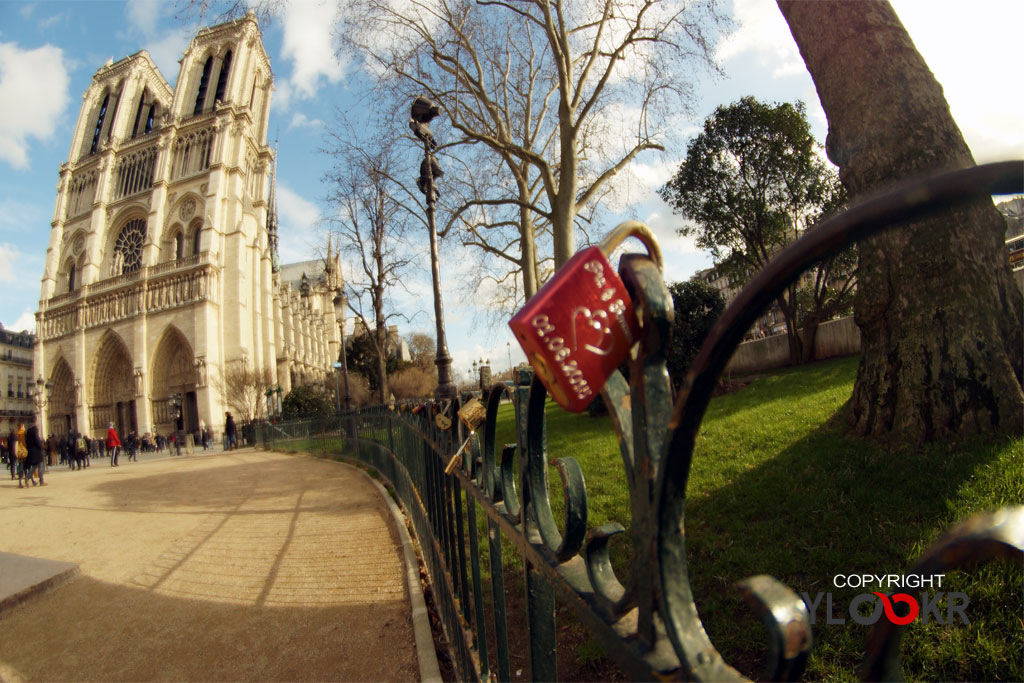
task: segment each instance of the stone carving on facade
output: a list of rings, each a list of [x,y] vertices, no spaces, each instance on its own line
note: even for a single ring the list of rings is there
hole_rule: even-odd
[[[188,221],[195,213],[197,204],[194,198],[189,197],[182,204],[179,214],[182,221]]]
[[[195,358],[195,372],[197,387],[201,388],[207,386],[207,367],[206,358],[202,356]]]
[[[74,384],[74,400],[76,406],[83,406],[83,383],[81,379],[75,379]]]
[[[73,255],[77,257],[80,253],[81,254],[84,248],[84,236],[79,235],[75,240],[72,250]]]
[[[136,367],[134,371],[135,391],[136,398],[144,395],[144,370],[140,367]]]

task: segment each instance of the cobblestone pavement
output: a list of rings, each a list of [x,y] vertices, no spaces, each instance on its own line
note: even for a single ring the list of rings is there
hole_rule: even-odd
[[[191,457],[145,457],[113,468],[100,459],[81,472],[55,466],[46,476],[49,486],[20,489],[4,472],[0,478],[0,551],[80,564],[81,576],[0,615],[0,678],[4,680],[323,680],[398,681],[417,680],[418,671],[403,564],[392,517],[374,484],[351,467],[312,458],[244,450],[203,455],[201,449]]]

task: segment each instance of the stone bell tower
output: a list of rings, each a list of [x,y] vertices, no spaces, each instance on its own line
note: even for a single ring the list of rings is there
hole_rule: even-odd
[[[229,376],[258,373],[271,385],[289,385],[293,376],[320,383],[330,372],[329,345],[338,334],[333,309],[314,298],[300,299],[278,275],[275,259],[276,226],[272,226],[268,186],[274,153],[266,142],[273,77],[254,13],[237,20],[200,30],[183,54],[176,86],[171,88],[144,50],[100,67],[86,91],[66,162],[62,165],[37,318],[36,365],[54,388],[43,419],[48,432],[102,434],[111,421],[122,431],[197,432],[200,422],[218,432],[229,409],[240,419],[261,417],[261,403],[246,416],[235,406],[238,392],[228,388]]]

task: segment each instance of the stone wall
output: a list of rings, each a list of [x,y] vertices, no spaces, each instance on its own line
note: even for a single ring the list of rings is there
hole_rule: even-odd
[[[768,370],[788,365],[789,353],[787,337],[784,333],[758,340],[742,343],[734,353],[726,369],[727,373],[740,374]],[[818,329],[815,346],[817,360],[859,353],[861,347],[860,332],[851,316],[823,323]]]

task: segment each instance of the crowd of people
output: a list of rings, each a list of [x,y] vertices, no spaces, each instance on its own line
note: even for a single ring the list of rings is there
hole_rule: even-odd
[[[58,437],[52,434],[43,440],[36,425],[26,426],[24,422],[20,422],[7,436],[0,434],[0,462],[10,471],[11,479],[18,478],[19,488],[48,485],[43,478],[48,467],[66,466],[71,470],[80,470],[90,466],[92,460],[109,458],[111,467],[118,467],[122,454],[130,461],[138,461],[138,452],[162,454],[165,450],[172,455],[181,455],[185,442],[185,432],[181,430],[166,435],[146,433],[140,436],[132,429],[122,441],[113,423],[109,424],[105,437],[91,438],[75,431]],[[236,431],[233,418],[227,413],[226,442],[228,450],[236,447]],[[204,451],[210,447],[211,435],[204,423],[200,423],[200,443]]]

